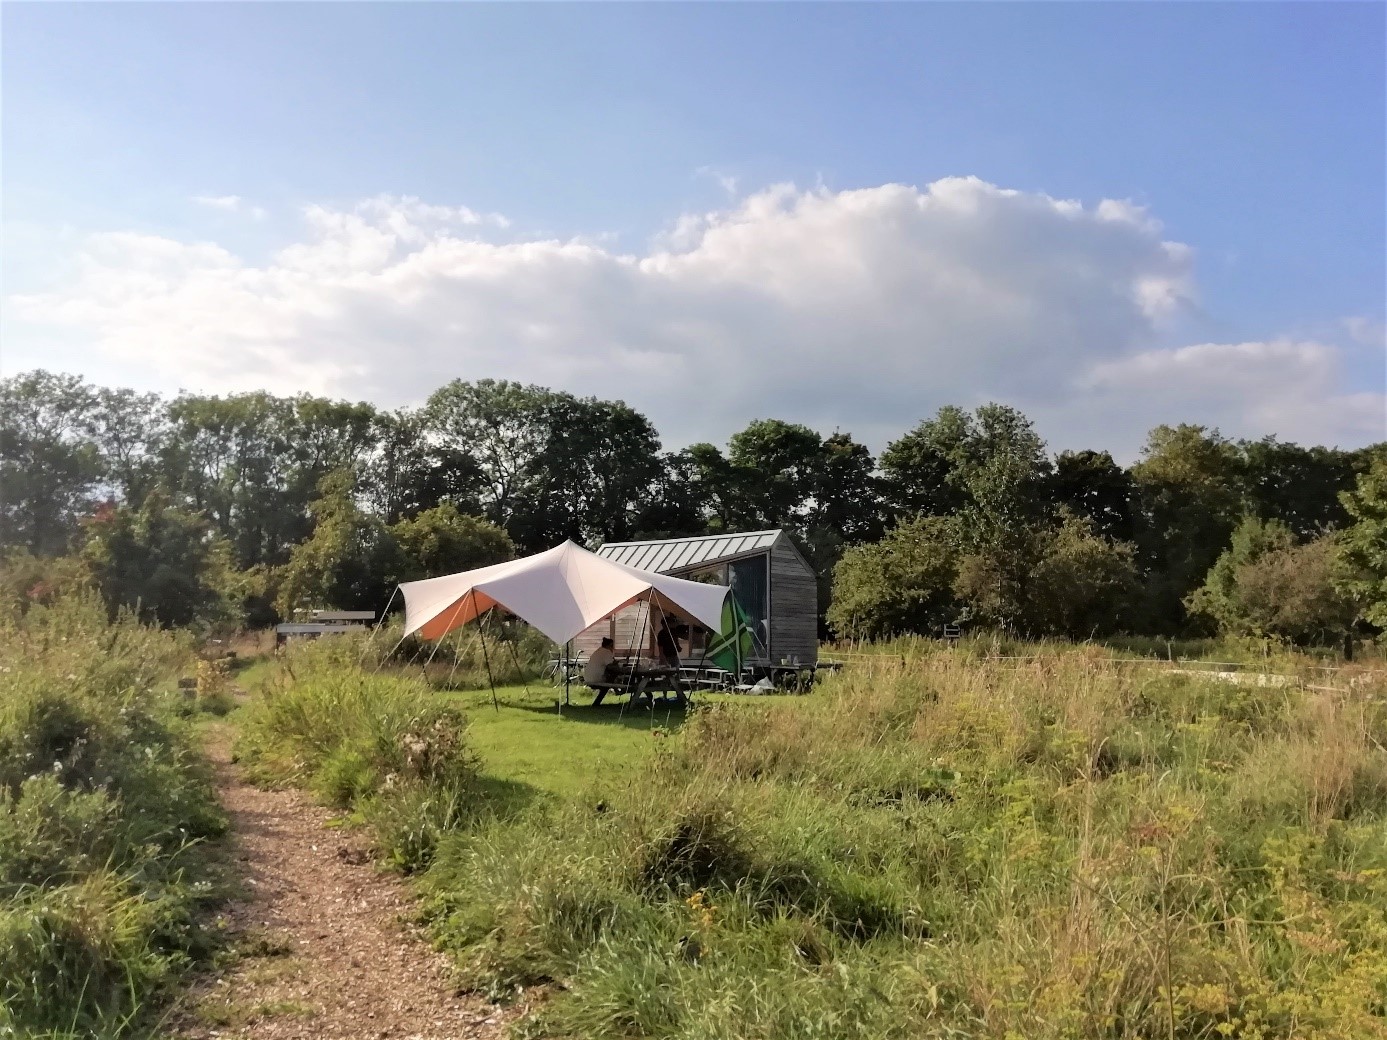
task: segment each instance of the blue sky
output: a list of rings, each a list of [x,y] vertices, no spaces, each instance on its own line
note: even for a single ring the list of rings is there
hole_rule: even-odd
[[[405,404],[449,377],[507,376],[625,397],[648,411],[671,441],[720,436],[762,413],[855,429],[878,441],[951,400],[1009,399],[1031,412],[1056,446],[1098,439],[1130,455],[1149,421],[1203,421],[1239,433],[1352,442],[1382,438],[1385,187],[1383,4],[915,5],[6,4],[3,10],[4,279],[4,372],[41,364],[156,389],[224,390],[265,384]],[[663,387],[712,361],[693,328],[768,378],[788,364],[815,369],[786,388],[732,394],[696,422]],[[394,229],[390,257],[370,255],[348,274],[339,261],[369,251],[331,218],[305,220],[305,210],[355,216],[363,200],[384,199],[351,235]],[[838,357],[871,357],[880,336],[886,389],[865,384],[845,395]],[[452,260],[406,292],[399,286],[438,250],[467,240],[488,245],[485,259]],[[1125,202],[1150,225],[1117,242],[1096,215],[1103,199]],[[820,343],[814,309],[841,281],[841,326]],[[1127,313],[1121,300],[1156,279],[1176,304]],[[986,205],[928,187],[958,177],[986,184]],[[1030,214],[1026,203],[1076,201],[1092,219]],[[453,219],[398,208],[406,200],[506,218]],[[812,262],[817,251],[868,272],[862,281]],[[1014,306],[1013,325],[986,328],[976,311]],[[1008,381],[1007,341],[1026,357],[1023,383]],[[785,182],[803,194],[758,208],[753,202]],[[573,362],[594,344],[614,344],[596,367]],[[912,200],[851,194],[910,185]],[[958,269],[983,287],[960,303]],[[318,250],[307,267],[283,258],[298,247]],[[131,309],[129,300],[163,293],[160,305]],[[1181,244],[1174,267],[1159,243]],[[1069,257],[1063,278],[1047,259]]]

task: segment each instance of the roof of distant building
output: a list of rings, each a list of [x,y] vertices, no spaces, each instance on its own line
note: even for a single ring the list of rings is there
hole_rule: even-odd
[[[657,573],[672,573],[769,550],[783,534],[780,528],[755,532],[633,542],[605,543],[597,551],[599,555],[630,567]]]

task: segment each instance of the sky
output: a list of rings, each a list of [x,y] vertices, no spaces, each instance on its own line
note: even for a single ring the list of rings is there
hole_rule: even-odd
[[[1194,422],[1235,435],[1355,447],[1387,438],[1387,81],[1387,6],[1379,3],[1237,4],[83,4],[7,2],[0,7],[0,376],[40,367],[159,393],[311,392],[394,407],[416,405],[450,379],[505,378],[626,401],[652,418],[668,447],[725,438],[758,417],[849,431],[877,450],[946,404],[1009,403],[1023,410],[1054,449],[1102,448],[1129,462],[1156,423]]]

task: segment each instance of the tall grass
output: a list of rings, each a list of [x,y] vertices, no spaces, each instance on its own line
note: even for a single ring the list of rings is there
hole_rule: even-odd
[[[617,796],[575,798],[550,812],[482,823],[442,839],[422,886],[438,938],[458,955],[469,977],[498,996],[532,985],[561,984],[530,1032],[548,1036],[1113,1038],[1310,1037],[1341,1039],[1387,1035],[1387,729],[1381,681],[1346,692],[1253,688],[1115,663],[1102,648],[1050,648],[1025,661],[990,661],[973,654],[908,653],[862,662],[810,698],[698,711]]]
[[[354,810],[377,828],[387,859],[407,871],[426,865],[440,834],[463,823],[477,809],[476,766],[466,742],[466,719],[462,711],[441,702],[419,676],[369,667],[355,638],[339,637],[293,647],[281,668],[246,710],[236,752],[252,777],[268,783],[291,783],[310,787],[332,805]]]
[[[151,1007],[208,943],[198,913],[212,892],[202,843],[225,827],[181,716],[187,709],[172,680],[194,666],[187,639],[143,627],[127,616],[110,625],[97,597],[78,594],[0,618],[0,1035],[63,1033],[84,1036],[119,1036],[148,1027]]]

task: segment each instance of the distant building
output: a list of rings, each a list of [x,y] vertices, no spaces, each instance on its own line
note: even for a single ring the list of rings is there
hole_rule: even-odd
[[[817,662],[817,581],[811,567],[783,529],[756,532],[636,542],[603,543],[597,554],[633,568],[680,577],[729,585],[756,633],[755,662],[778,663],[783,659],[794,659],[809,666]],[[588,629],[575,640],[575,651],[590,653],[606,635],[614,639],[618,654],[628,652],[655,654],[655,636],[661,623],[659,616],[650,617],[643,604],[626,609]],[[694,631],[681,641],[681,657],[696,660],[704,644],[703,633]]]
[[[283,623],[276,626],[276,646],[283,645],[290,638],[303,638],[314,639],[324,635],[332,635],[362,630],[374,622],[376,615],[374,611],[343,611],[313,610],[308,613],[308,621]]]

